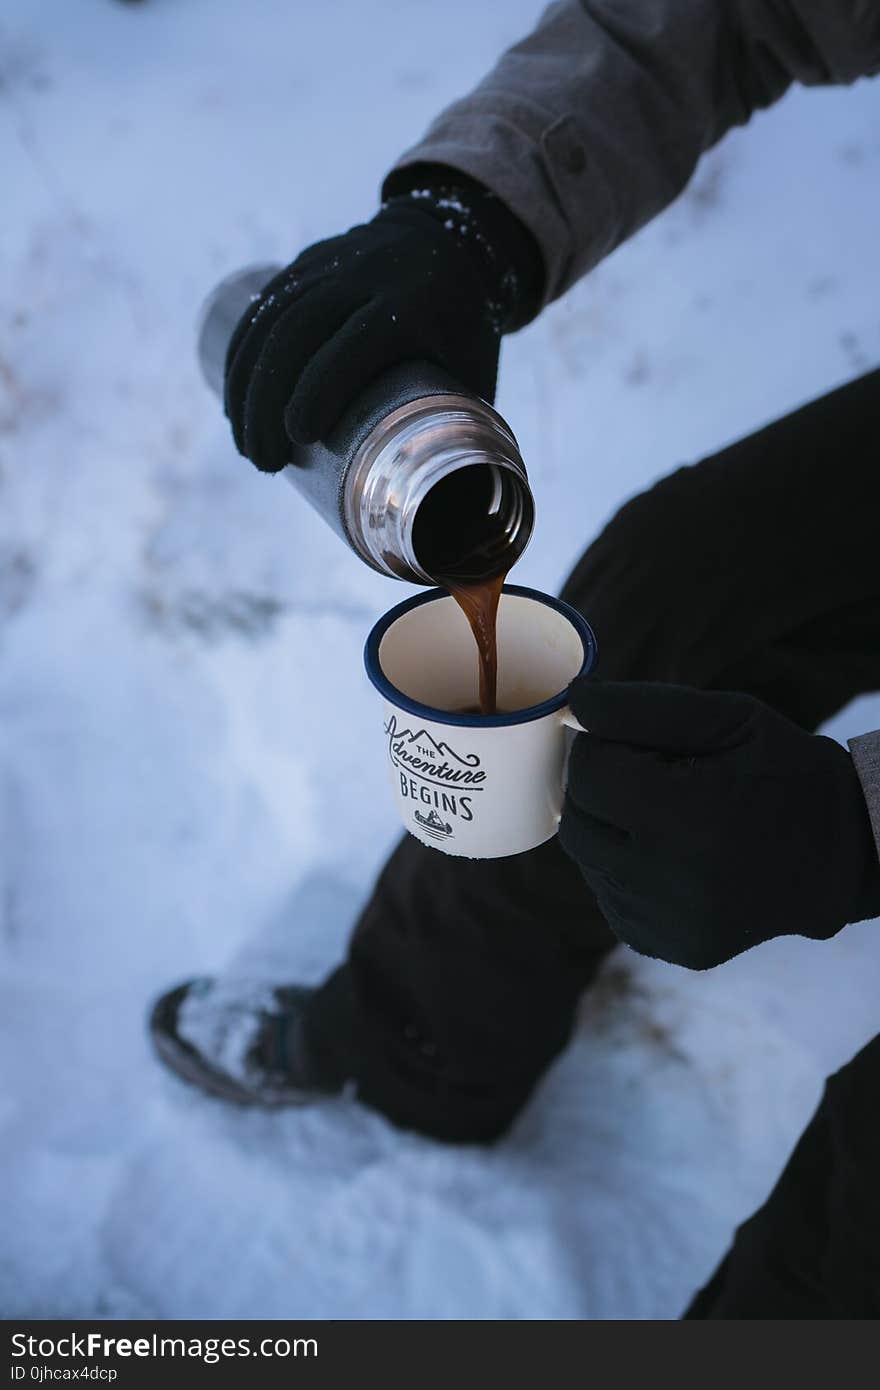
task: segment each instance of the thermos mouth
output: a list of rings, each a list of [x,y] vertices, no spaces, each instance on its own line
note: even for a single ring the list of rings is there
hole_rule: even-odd
[[[346,480],[344,510],[351,542],[365,560],[380,571],[415,583],[432,584],[443,581],[476,582],[507,572],[526,549],[534,523],[534,503],[516,442],[506,423],[486,403],[465,396],[441,395],[421,398],[399,408],[381,421],[364,441]]]

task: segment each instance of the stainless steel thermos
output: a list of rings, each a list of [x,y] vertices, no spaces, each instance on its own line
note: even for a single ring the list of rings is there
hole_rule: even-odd
[[[525,549],[534,524],[534,502],[516,441],[506,422],[490,407],[430,363],[411,362],[380,375],[347,410],[327,440],[303,448],[291,443],[290,463],[282,472],[366,563],[383,573],[421,585],[441,580],[478,581],[509,570]],[[225,356],[230,337],[242,313],[278,269],[260,265],[237,273],[220,282],[203,307],[198,343],[199,360],[207,385],[222,396]]]

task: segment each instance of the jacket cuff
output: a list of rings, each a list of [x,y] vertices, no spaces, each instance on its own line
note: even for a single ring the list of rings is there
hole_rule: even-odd
[[[876,846],[880,857],[880,730],[853,737],[848,743],[854,766],[864,794]]]
[[[601,260],[617,244],[618,221],[607,184],[588,156],[586,145],[571,117],[553,118],[549,113],[534,111],[534,120],[524,123],[499,107],[498,101],[475,95],[448,108],[435,122],[424,139],[403,154],[386,176],[386,186],[396,172],[417,164],[439,164],[458,170],[484,185],[525,225],[539,247],[545,270],[541,307],[561,295],[572,283]],[[585,200],[591,209],[590,229],[583,228],[582,209]],[[579,246],[572,235],[572,226],[579,226]]]

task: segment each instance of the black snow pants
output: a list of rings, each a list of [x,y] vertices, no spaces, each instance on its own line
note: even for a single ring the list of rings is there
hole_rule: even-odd
[[[601,674],[606,678],[660,680],[752,694],[812,731],[855,697],[880,686],[880,371],[872,372],[697,464],[681,468],[623,506],[581,558],[562,594],[589,619],[599,638]],[[578,1001],[614,941],[580,873],[554,840],[527,854],[488,862],[450,858],[406,836],[386,864],[356,927],[347,959],[312,998],[308,1035],[327,1067],[355,1076],[359,1096],[398,1124],[450,1142],[488,1142],[504,1132],[570,1034]],[[803,1304],[793,1284],[788,1305],[771,1297],[772,1272],[761,1283],[749,1271],[779,1245],[778,1261],[816,1256],[822,1233],[797,1225],[822,1208],[831,1224],[851,1191],[834,1188],[839,1163],[876,1162],[880,1083],[880,1042],[841,1074],[764,1211],[744,1228],[730,1257],[694,1306],[691,1316],[754,1317],[756,1306],[791,1308],[767,1316],[833,1316],[805,1274]],[[861,1156],[858,1121],[848,1111],[869,1088],[875,1082]],[[847,1146],[837,1142],[835,1124],[847,1129]]]

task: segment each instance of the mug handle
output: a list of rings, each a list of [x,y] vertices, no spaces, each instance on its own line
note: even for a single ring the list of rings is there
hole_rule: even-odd
[[[572,729],[577,732],[589,732],[577,719],[570,707],[566,706],[560,712],[560,719],[563,725]]]

